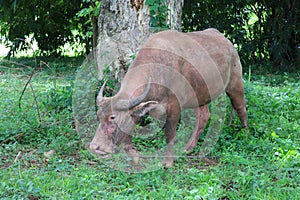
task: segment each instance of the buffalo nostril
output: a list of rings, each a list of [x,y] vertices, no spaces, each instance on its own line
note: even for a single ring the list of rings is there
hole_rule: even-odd
[[[93,143],[91,143],[89,147],[89,148],[92,152],[96,150],[99,150],[99,146]]]

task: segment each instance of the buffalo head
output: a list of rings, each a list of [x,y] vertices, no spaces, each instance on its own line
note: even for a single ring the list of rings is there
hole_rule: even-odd
[[[103,91],[106,83],[103,84],[97,97],[97,104],[98,108],[97,115],[99,122],[99,124],[94,137],[90,145],[90,149],[92,153],[96,153],[102,157],[107,157],[108,154],[115,153],[117,145],[118,146],[123,143],[125,151],[133,151],[128,146],[132,146],[131,141],[131,136],[133,133],[135,125],[143,115],[144,115],[156,106],[157,102],[155,101],[150,101],[144,102],[150,90],[150,82],[141,87],[145,88],[142,94],[138,96],[134,97],[130,99],[122,99],[122,95],[118,94],[112,97],[103,97]],[[127,146],[127,150],[125,147]]]

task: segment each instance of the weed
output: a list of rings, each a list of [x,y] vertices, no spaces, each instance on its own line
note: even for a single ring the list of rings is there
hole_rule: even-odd
[[[73,85],[75,69],[74,59],[66,59],[55,62],[47,61],[48,66],[44,65],[36,70],[30,82],[35,92],[39,108],[37,108],[34,98],[30,89],[25,90],[21,103],[21,111],[18,106],[19,97],[31,71],[14,64],[4,63],[5,68],[0,68],[0,90],[1,96],[0,113],[0,180],[0,199],[162,199],[297,199],[300,195],[300,136],[300,113],[299,109],[300,105],[299,74],[269,74],[262,76],[252,73],[245,82],[245,88],[247,104],[249,131],[240,130],[238,116],[234,117],[233,122],[237,126],[229,126],[226,121],[221,135],[212,152],[204,160],[198,157],[202,142],[206,134],[206,130],[202,135],[196,148],[186,157],[181,157],[176,160],[174,168],[170,169],[159,168],[155,171],[141,174],[127,173],[115,170],[83,148],[82,136],[77,134],[74,128],[72,104]],[[133,137],[137,148],[142,152],[146,148],[150,148],[154,152],[165,147],[163,136],[163,131],[156,129],[151,124],[150,129],[158,133],[145,137]],[[178,129],[178,137],[182,139],[193,130],[183,128],[187,120],[183,119]],[[29,66],[35,66],[29,59],[22,58],[14,62],[20,62]],[[91,108],[86,115],[94,118],[95,108]],[[108,82],[109,88],[114,88],[114,82]],[[96,81],[92,81],[92,85],[98,85]],[[40,110],[40,120],[36,109]],[[111,90],[105,95],[112,95]],[[83,89],[88,85],[82,85]]]

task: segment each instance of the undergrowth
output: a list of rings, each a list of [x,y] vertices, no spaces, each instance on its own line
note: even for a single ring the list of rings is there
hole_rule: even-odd
[[[234,117],[233,126],[229,126],[226,121],[221,135],[213,151],[205,158],[197,158],[205,133],[201,137],[197,146],[191,154],[177,158],[174,168],[168,169],[162,168],[153,172],[143,173],[128,173],[115,170],[91,154],[85,149],[80,137],[76,132],[72,112],[72,92],[76,69],[81,60],[72,59],[48,60],[37,65],[33,60],[22,58],[13,62],[1,61],[0,74],[0,90],[1,96],[0,113],[0,185],[0,199],[7,199],[185,199],[297,199],[300,195],[300,92],[299,73],[283,74],[245,75],[245,92],[247,104],[249,131],[240,130],[240,123],[238,117]],[[152,142],[137,140],[139,146],[160,146],[161,138],[153,137]],[[22,96],[22,91],[32,73],[33,77]],[[27,67],[21,66],[16,63],[21,63]]]

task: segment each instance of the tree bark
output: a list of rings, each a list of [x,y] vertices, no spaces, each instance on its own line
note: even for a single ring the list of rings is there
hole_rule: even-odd
[[[167,6],[169,10],[168,17],[167,25],[168,23],[170,27],[170,29],[177,30],[181,31],[181,21],[182,11],[184,0],[180,0],[176,1],[172,0],[165,0]]]
[[[96,54],[96,59],[98,70],[98,78],[103,79],[103,69],[108,66],[110,67],[111,74],[110,78],[120,80],[123,78],[134,57],[137,53],[139,46],[151,35],[150,30],[150,17],[149,7],[145,3],[146,0],[102,0],[100,14],[98,18],[98,22],[99,32],[97,49]],[[178,1],[166,0],[165,2],[169,9],[169,13],[167,21],[171,29],[181,30],[181,17],[183,2],[183,0]]]

